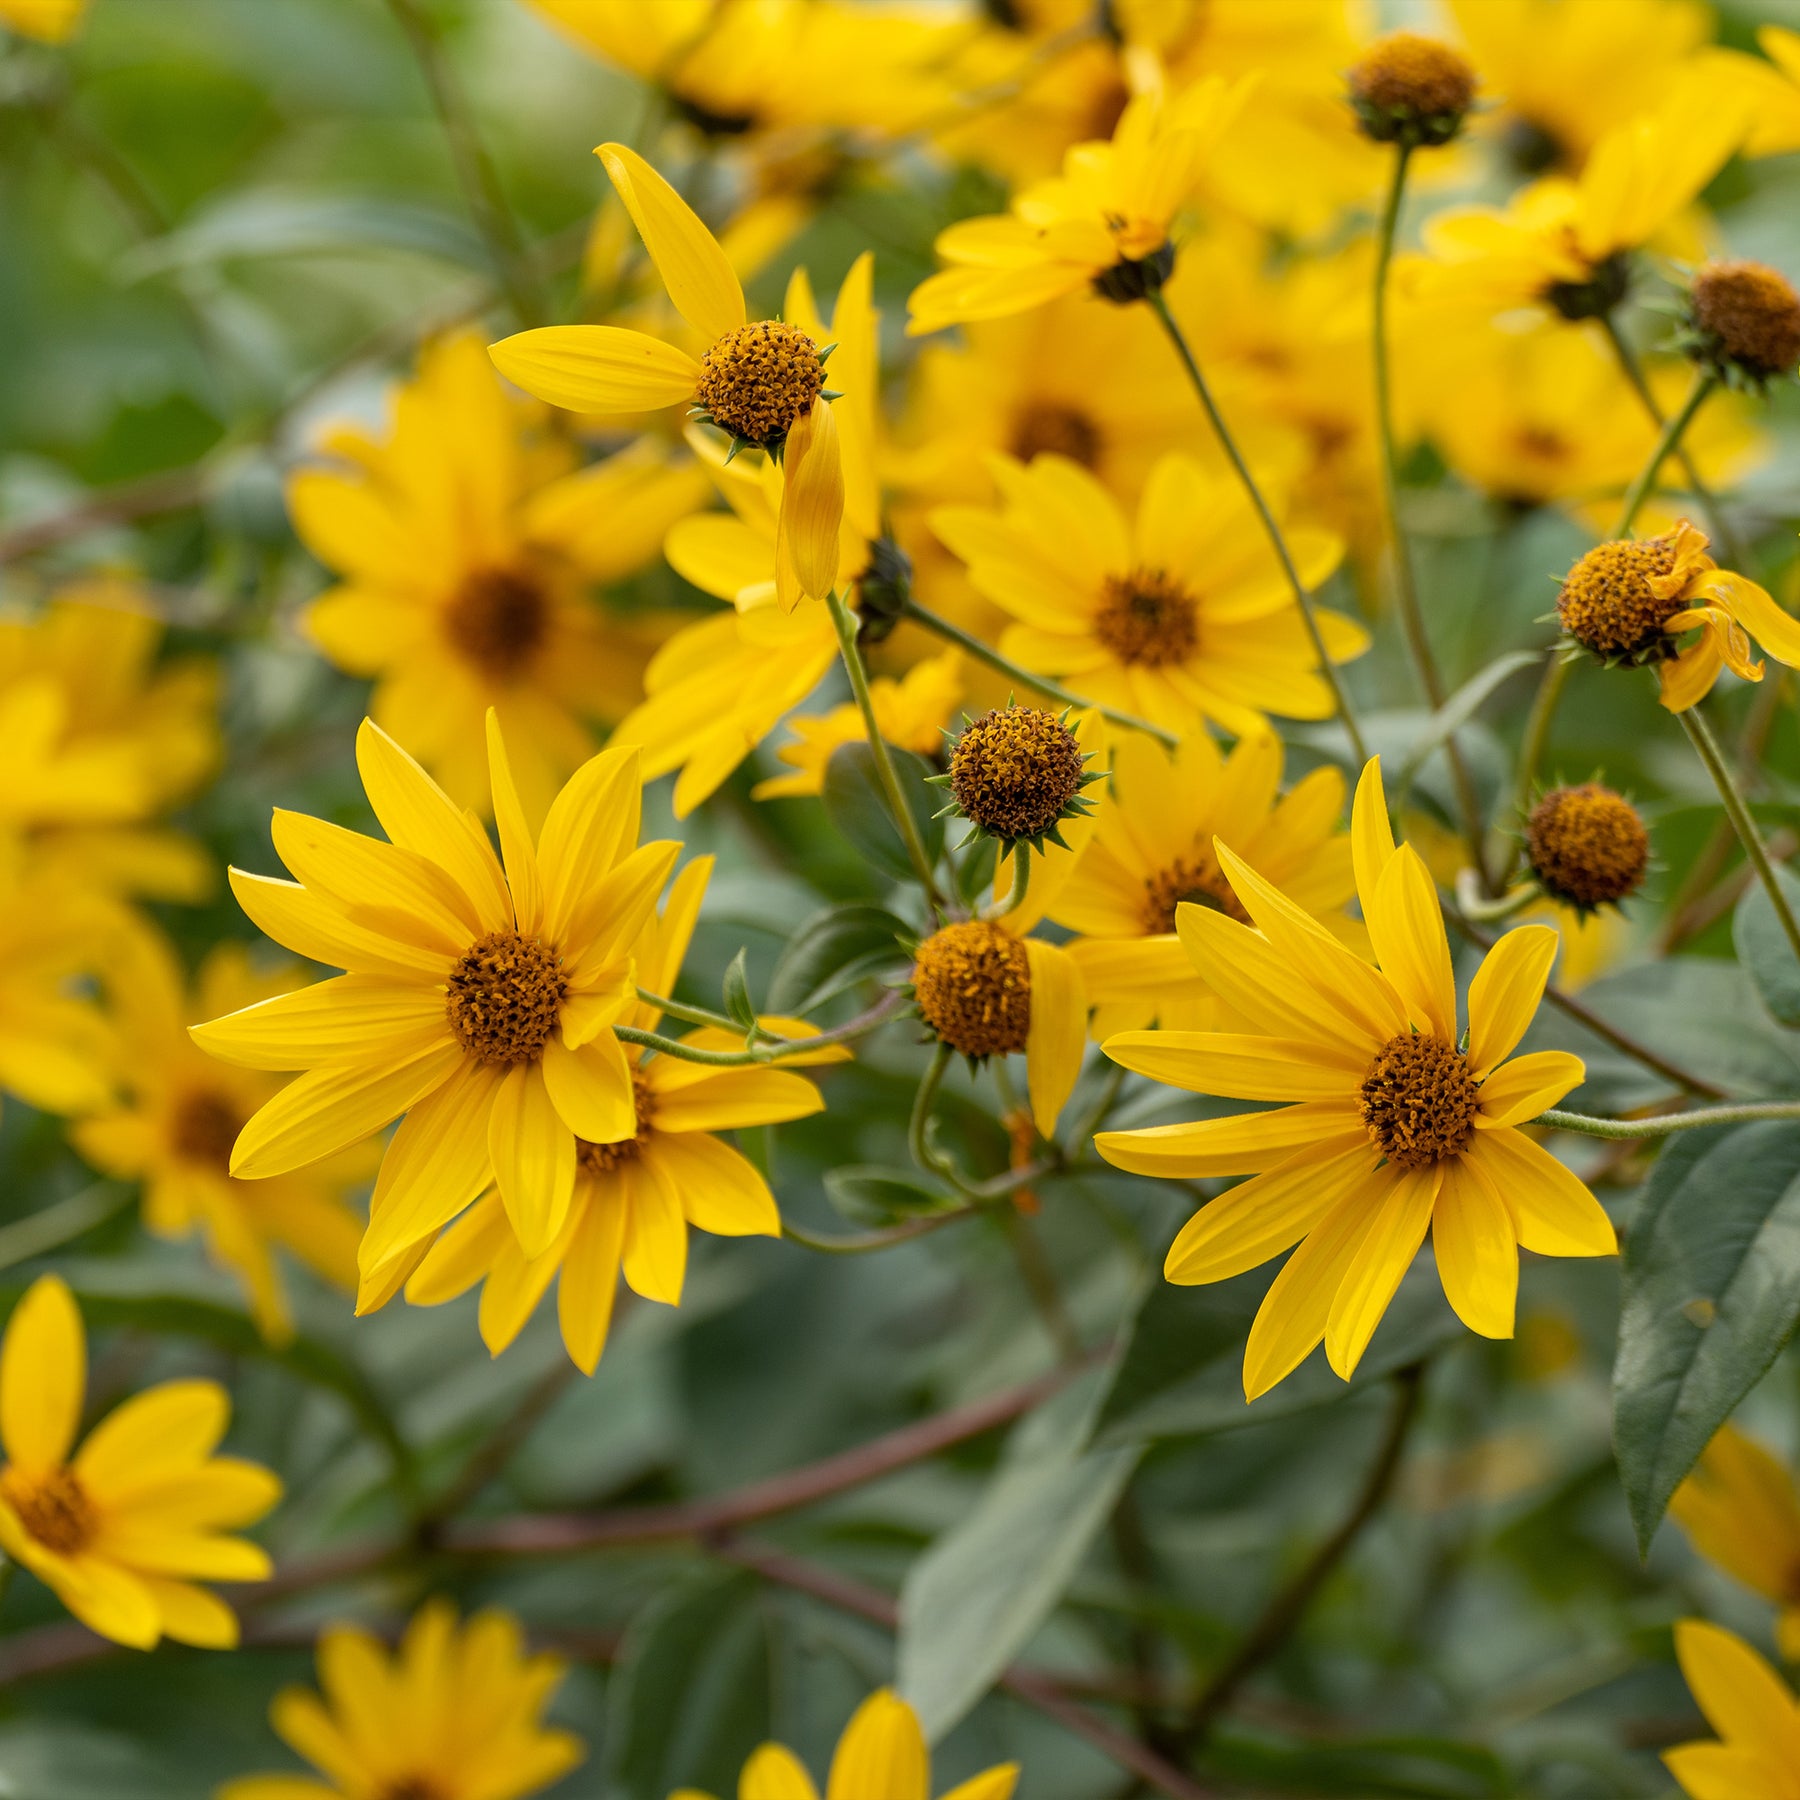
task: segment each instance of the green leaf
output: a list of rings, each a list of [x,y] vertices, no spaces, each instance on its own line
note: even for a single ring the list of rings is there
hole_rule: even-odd
[[[726,1015],[749,1032],[757,1026],[757,1014],[749,990],[747,971],[747,948],[740,948],[724,975],[722,984],[723,1006]]]
[[[768,1000],[771,1013],[804,1016],[878,967],[905,961],[900,941],[911,929],[890,911],[871,904],[857,903],[832,907],[808,919],[787,943],[772,974]]]
[[[134,1739],[97,1726],[89,1720],[15,1719],[0,1724],[0,1800],[116,1800],[123,1794],[135,1800],[183,1800],[195,1792],[190,1776],[171,1768]]]
[[[896,880],[910,880],[914,872],[901,834],[890,813],[870,746],[865,741],[841,745],[834,751],[827,766],[822,795],[825,809],[834,826],[865,859]],[[927,785],[928,768],[922,759],[905,750],[889,748],[901,789],[911,809],[927,854],[935,863],[943,847],[943,822],[932,816],[937,809],[934,789]]]
[[[664,1800],[676,1788],[694,1787],[713,1794],[735,1793],[739,1769],[749,1750],[769,1736],[770,1659],[767,1628],[754,1576],[708,1569],[668,1585],[629,1628],[608,1694],[606,1743],[612,1780],[634,1800]]]
[[[903,1219],[957,1208],[962,1203],[941,1188],[912,1175],[884,1167],[851,1165],[826,1171],[822,1182],[835,1208],[846,1219],[859,1225],[880,1227]]]
[[[1767,1121],[1686,1133],[1670,1142],[1652,1171],[1625,1242],[1621,1320],[1614,1377],[1614,1446],[1639,1544],[1646,1551],[1670,1499],[1712,1437],[1770,1366],[1800,1321],[1800,1123]]]
[[[1748,972],[1768,1012],[1783,1025],[1800,1027],[1800,966],[1761,881],[1752,884],[1739,902],[1733,919],[1733,938],[1738,960]],[[1776,877],[1791,906],[1800,909],[1800,878],[1784,867],[1775,868]]]

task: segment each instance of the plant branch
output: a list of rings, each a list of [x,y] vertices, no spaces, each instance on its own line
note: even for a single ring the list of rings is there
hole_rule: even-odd
[[[1773,1101],[1709,1107],[1639,1119],[1616,1120],[1555,1109],[1545,1111],[1532,1122],[1563,1131],[1612,1140],[1634,1140],[1660,1138],[1674,1133],[1717,1125],[1800,1118],[1800,1101]]]
[[[873,1006],[845,1023],[810,1036],[795,1038],[774,1037],[742,1051],[713,1051],[687,1045],[681,1040],[633,1027],[615,1024],[611,1029],[621,1041],[698,1064],[723,1067],[761,1066],[848,1042],[872,1032],[893,1018],[906,1004],[906,996],[898,990],[889,990]],[[731,1030],[741,1033],[742,1028],[730,1020]]]
[[[1652,452],[1625,495],[1618,524],[1613,534],[1615,539],[1628,536],[1643,505],[1653,490],[1663,464],[1680,443],[1687,428],[1703,403],[1718,385],[1718,377],[1709,371],[1697,370],[1694,381],[1682,406],[1666,423]]]

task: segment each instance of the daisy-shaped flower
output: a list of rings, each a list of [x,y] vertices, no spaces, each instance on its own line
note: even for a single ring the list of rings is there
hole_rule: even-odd
[[[322,1696],[295,1686],[278,1693],[269,1713],[276,1732],[324,1778],[277,1774],[241,1777],[220,1787],[217,1800],[519,1800],[548,1786],[583,1761],[586,1746],[571,1732],[545,1727],[542,1720],[566,1669],[556,1656],[527,1653],[517,1619],[499,1610],[484,1610],[460,1626],[450,1603],[432,1599],[414,1615],[396,1652],[354,1625],[331,1626],[319,1634],[317,1660]]]
[[[587,413],[632,414],[690,401],[695,415],[730,435],[734,449],[754,446],[782,465],[777,580],[787,605],[803,594],[823,599],[836,579],[839,526],[846,498],[836,422],[826,389],[825,358],[832,348],[792,321],[749,321],[741,285],[723,248],[674,188],[634,150],[610,142],[596,151],[633,220],[677,310],[707,345],[699,361],[677,345],[624,327],[597,325],[547,327],[521,333],[490,347],[494,363],[512,382],[552,404]]]
[[[1663,1753],[1663,1760],[1690,1800],[1800,1800],[1800,1704],[1765,1658],[1736,1635],[1702,1620],[1688,1619],[1675,1625],[1675,1643],[1679,1664],[1695,1700],[1719,1740],[1685,1744]]]
[[[926,279],[910,297],[909,334],[921,334],[959,323],[1023,312],[1086,288],[1120,304],[1159,291],[1175,264],[1171,224],[1199,182],[1208,155],[1248,94],[1249,80],[1208,76],[1175,95],[1144,94],[1128,102],[1109,141],[1080,143],[1067,152],[1061,174],[1030,186],[1016,196],[1009,213],[962,220],[939,234],[935,248],[950,267]]]
[[[637,847],[641,793],[636,752],[609,749],[584,764],[552,803],[540,834],[532,834],[522,813],[497,720],[488,715],[492,790],[505,870],[473,814],[460,810],[392,740],[366,720],[356,742],[362,781],[386,843],[296,813],[276,812],[273,842],[296,882],[231,871],[233,888],[250,919],[285,947],[346,974],[193,1028],[208,1053],[254,1069],[306,1071],[258,1109],[237,1136],[229,1172],[246,1181],[286,1175],[345,1149],[404,1113],[382,1159],[360,1256],[362,1306],[378,1304],[411,1272],[440,1228],[493,1184],[528,1255],[539,1255],[558,1238],[573,1202],[578,1142],[619,1143],[637,1130],[631,1066],[611,1028],[634,999],[631,952],[681,848],[671,841]]]
[[[568,1355],[591,1375],[605,1347],[619,1275],[643,1298],[678,1306],[684,1282],[689,1226],[722,1236],[780,1235],[780,1218],[769,1186],[748,1159],[714,1133],[790,1121],[821,1111],[824,1103],[814,1083],[786,1071],[796,1062],[847,1060],[849,1051],[835,1046],[784,1059],[782,1068],[709,1066],[628,1046],[636,1119],[636,1135],[610,1144],[578,1142],[574,1199],[565,1224],[547,1250],[527,1258],[497,1196],[487,1195],[443,1233],[406,1285],[406,1299],[415,1304],[439,1304],[483,1282],[478,1327],[495,1356],[512,1343],[553,1279],[558,1280],[558,1317]],[[713,864],[710,856],[691,861],[673,883],[665,909],[646,929],[633,953],[639,981],[650,992],[668,995],[678,979]],[[741,1050],[744,1039],[707,1027],[683,1040],[702,1050]],[[620,1021],[643,1030],[658,1030],[661,1013],[640,1001]],[[768,1028],[787,1037],[815,1029],[797,1020],[768,1019]]]
[[[932,530],[967,564],[972,585],[1014,618],[1001,640],[1003,653],[1035,671],[1063,678],[1086,699],[1114,706],[1183,734],[1205,719],[1236,735],[1266,729],[1268,713],[1303,719],[1327,718],[1334,706],[1288,583],[1241,486],[1176,453],[1156,463],[1133,521],[1092,474],[1063,456],[1040,455],[1028,467],[1002,457],[990,463],[1002,496],[999,508],[944,507],[931,514]],[[1339,564],[1342,542],[1329,532],[1295,527],[1286,536],[1302,581],[1314,590]],[[1334,661],[1346,661],[1368,647],[1366,633],[1339,614],[1320,608],[1319,622]]]
[[[1791,1472],[1761,1444],[1727,1423],[1713,1438],[1693,1471],[1677,1490],[1668,1509],[1699,1554],[1780,1608],[1776,1623],[1777,1644],[1788,1661],[1800,1659],[1800,1491]]]
[[[1054,920],[1081,934],[1070,947],[1095,1010],[1090,1029],[1096,1039],[1157,1023],[1176,1028],[1225,1028],[1226,1017],[1176,935],[1176,908],[1188,902],[1246,921],[1247,916],[1213,852],[1214,838],[1239,847],[1246,861],[1340,936],[1352,925],[1342,910],[1354,891],[1349,839],[1339,828],[1345,796],[1344,778],[1332,767],[1319,768],[1281,795],[1283,745],[1268,732],[1247,733],[1225,757],[1204,729],[1191,732],[1172,753],[1142,733],[1121,733],[1113,747],[1112,782],[1101,803],[1093,835],[1052,905]]]
[[[372,1177],[378,1158],[362,1145],[295,1172],[260,1182],[236,1180],[228,1173],[231,1149],[245,1121],[283,1085],[277,1075],[225,1066],[201,1052],[188,1034],[191,1024],[290,992],[301,984],[298,969],[273,977],[256,973],[241,945],[220,944],[208,955],[190,999],[178,961],[166,941],[145,931],[132,933],[112,960],[110,976],[113,1065],[124,1099],[104,1112],[71,1125],[70,1138],[92,1166],[112,1176],[142,1182],[143,1219],[152,1231],[174,1239],[202,1232],[210,1252],[242,1281],[260,1331],[274,1342],[292,1336],[292,1316],[274,1251],[278,1244],[337,1286],[354,1290],[361,1221],[346,1203],[345,1192]]]
[[[824,1800],[931,1800],[930,1754],[921,1726],[909,1703],[885,1688],[868,1697],[853,1714],[837,1744],[827,1780]],[[740,1773],[739,1800],[819,1800],[819,1793],[810,1774],[792,1751],[770,1742],[755,1751]],[[1020,1772],[1015,1764],[997,1765],[949,1790],[940,1800],[1010,1800]],[[679,1790],[670,1800],[710,1800],[696,1790]],[[264,1800],[246,1795],[229,1800]]]
[[[272,1573],[269,1558],[258,1545],[226,1533],[262,1518],[280,1498],[281,1482],[260,1465],[212,1454],[229,1422],[229,1398],[217,1382],[173,1380],[128,1399],[95,1426],[73,1455],[86,1388],[86,1339],[76,1301],[60,1277],[45,1274],[35,1282],[13,1312],[0,1349],[0,1548],[39,1578],[92,1630],[117,1642],[148,1649],[164,1636],[201,1647],[230,1648],[239,1640],[236,1617],[201,1581],[259,1581]]]
[[[1733,571],[1721,569],[1708,553],[1709,538],[1683,519],[1670,532],[1647,540],[1617,540],[1594,547],[1573,566],[1563,583],[1557,603],[1558,618],[1570,638],[1607,664],[1655,664],[1664,707],[1674,712],[1686,711],[1707,696],[1725,666],[1749,682],[1763,679],[1764,663],[1752,659],[1751,638],[1787,667],[1800,667],[1800,623],[1756,583]]]
[[[1351,832],[1357,889],[1379,967],[1358,956],[1219,841],[1215,853],[1250,923],[1193,904],[1178,907],[1177,931],[1212,990],[1263,1033],[1129,1032],[1107,1041],[1105,1052],[1127,1068],[1192,1092],[1288,1104],[1271,1111],[1096,1137],[1105,1159],[1135,1173],[1185,1179],[1246,1174],[1253,1176],[1202,1208],[1179,1233],[1164,1263],[1168,1280],[1197,1285],[1235,1276],[1293,1249],[1261,1305],[1246,1348],[1243,1383],[1250,1400],[1276,1385],[1324,1340],[1331,1368],[1348,1379],[1429,1230],[1446,1296],[1466,1325],[1486,1337],[1511,1336],[1521,1248],[1569,1257],[1612,1254],[1616,1235],[1603,1209],[1573,1173],[1519,1129],[1581,1082],[1585,1066],[1566,1051],[1512,1055],[1537,1008],[1558,945],[1555,931],[1534,925],[1508,932],[1488,954],[1470,986],[1467,1036],[1459,1029],[1453,968],[1435,886],[1418,852],[1391,837],[1377,760],[1370,760],[1357,791]]]
[[[598,606],[588,589],[629,575],[655,560],[667,529],[706,500],[706,479],[693,464],[638,445],[589,468],[575,469],[569,445],[542,432],[546,409],[508,392],[475,336],[461,333],[425,348],[416,377],[396,391],[391,429],[380,440],[346,427],[324,440],[327,465],[302,468],[288,483],[288,505],[301,539],[342,581],[308,608],[303,627],[338,668],[375,679],[372,711],[379,724],[406,743],[459,803],[486,814],[488,799],[482,724],[489,706],[499,713],[528,819],[538,823],[559,783],[594,750],[589,720],[617,721],[636,701],[655,638]]]

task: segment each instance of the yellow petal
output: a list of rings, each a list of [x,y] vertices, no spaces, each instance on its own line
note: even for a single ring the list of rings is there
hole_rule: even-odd
[[[1218,1032],[1168,1030],[1121,1033],[1107,1039],[1102,1048],[1111,1060],[1134,1072],[1188,1091],[1230,1098],[1301,1101],[1346,1099],[1355,1093],[1367,1071],[1367,1062],[1306,1041]]]
[[[921,1727],[911,1707],[890,1690],[881,1689],[864,1701],[853,1715],[839,1741],[829,1773],[826,1800],[929,1800],[929,1755]]]
[[[490,778],[495,818],[518,932],[535,936],[542,928],[543,894],[533,835],[520,802],[495,709],[489,708],[485,717]]]
[[[1353,804],[1351,836],[1356,886],[1365,919],[1372,915],[1381,877],[1396,850],[1377,757],[1368,759],[1359,779]]]
[[[53,1558],[33,1563],[33,1571],[46,1581],[75,1616],[101,1636],[132,1647],[149,1649],[161,1635],[162,1616],[144,1579],[126,1569],[91,1555],[76,1559]]]
[[[421,1052],[448,1036],[443,992],[433,985],[398,983],[379,976],[345,974],[265,1001],[189,1029],[189,1034],[207,1054],[244,1067],[273,1071],[293,1071],[332,1063],[397,1061]]]
[[[816,1790],[809,1774],[797,1757],[783,1746],[773,1743],[766,1743],[757,1748],[746,1762],[741,1772],[737,1800],[817,1800]]]
[[[545,891],[544,931],[554,943],[564,943],[571,922],[591,889],[638,841],[642,781],[640,749],[632,747],[603,750],[577,770],[554,800],[546,817],[538,851]]]
[[[659,1133],[686,1134],[745,1128],[807,1117],[824,1109],[824,1101],[813,1081],[781,1069],[753,1068],[718,1069],[689,1063],[681,1065],[679,1074],[669,1068],[652,1069],[651,1078],[656,1097],[655,1127]]]
[[[840,533],[844,506],[844,481],[836,421],[830,402],[818,401],[796,420],[787,435],[777,541],[778,581],[782,562],[790,563],[801,593],[822,600],[830,594],[838,581]]]
[[[423,980],[429,983],[446,979],[451,961],[445,954],[368,928],[349,919],[342,910],[296,883],[255,875],[234,868],[229,871],[230,886],[246,915],[271,939],[311,961],[359,973],[382,975],[402,982]]]
[[[80,1313],[71,1291],[59,1275],[40,1275],[16,1306],[0,1347],[0,1434],[8,1461],[27,1473],[41,1472],[62,1465],[75,1438],[85,1391],[85,1337]]]
[[[546,1252],[529,1259],[510,1229],[496,1256],[482,1290],[478,1313],[478,1329],[483,1342],[492,1356],[498,1356],[514,1341],[531,1316],[558,1269],[560,1241],[568,1236],[568,1221]]]
[[[1177,907],[1177,933],[1197,972],[1233,1013],[1261,1027],[1271,1036],[1310,1040],[1338,1052],[1370,1059],[1382,1039],[1318,1005],[1312,987],[1261,933],[1213,909],[1184,902]],[[1394,1010],[1401,1026],[1405,1020],[1396,996]]]
[[[219,1444],[229,1420],[229,1400],[224,1389],[214,1381],[193,1379],[165,1382],[120,1404],[87,1436],[74,1465],[92,1492],[115,1499],[177,1467],[201,1464]]]
[[[234,1649],[239,1641],[238,1621],[230,1607],[209,1591],[190,1582],[165,1577],[145,1576],[141,1580],[160,1616],[163,1635],[175,1641],[204,1649]],[[313,1795],[330,1792],[313,1788]]]
[[[525,1257],[534,1259],[549,1247],[565,1223],[572,1198],[576,1163],[575,1135],[556,1113],[539,1066],[522,1063],[511,1068],[495,1095],[489,1118],[489,1149],[496,1185]]]
[[[1530,924],[1508,932],[1489,950],[1469,987],[1469,1059],[1475,1077],[1482,1080],[1515,1049],[1535,1015],[1561,942],[1554,927]]]
[[[1432,1223],[1433,1249],[1446,1298],[1463,1323],[1480,1335],[1500,1339],[1513,1337],[1519,1264],[1512,1217],[1501,1197],[1484,1178],[1478,1165],[1461,1158],[1446,1162]]]
[[[1079,1076],[1086,1040],[1087,1007],[1079,967],[1065,950],[1034,938],[1025,940],[1030,978],[1030,1003],[1026,1045],[1028,1094],[1033,1118],[1039,1132],[1048,1140],[1054,1135],[1057,1119]]]
[[[1093,1143],[1105,1161],[1133,1173],[1177,1179],[1250,1174],[1273,1168],[1294,1151],[1326,1137],[1346,1136],[1361,1127],[1360,1107],[1353,1100],[1338,1102],[1312,1102],[1211,1120],[1097,1134]]]
[[[484,1279],[505,1244],[514,1240],[511,1227],[497,1193],[489,1192],[441,1232],[404,1286],[408,1304],[432,1307],[455,1299]]]
[[[1009,1763],[992,1768],[954,1787],[943,1796],[941,1800],[1010,1800],[1016,1788],[1020,1771],[1019,1765]]]
[[[684,1282],[687,1253],[687,1228],[680,1201],[656,1168],[642,1159],[624,1164],[616,1172],[624,1198],[624,1232],[622,1246],[622,1270],[627,1283],[644,1298],[670,1305],[679,1305]]]
[[[1702,576],[1695,588],[1719,600],[1765,651],[1789,667],[1800,666],[1800,621],[1780,607],[1764,588],[1731,570],[1718,570]]]
[[[609,1330],[621,1260],[625,1218],[622,1192],[615,1181],[603,1179],[590,1182],[582,1216],[564,1258],[558,1293],[559,1322],[567,1353],[578,1367],[591,1376],[600,1360]]]
[[[551,326],[518,333],[490,346],[490,355],[499,372],[518,387],[555,406],[578,412],[604,414],[650,412],[691,399],[701,374],[700,365],[680,349],[643,333],[609,325]]]
[[[1676,1655],[1696,1704],[1718,1735],[1737,1748],[1755,1751],[1790,1769],[1795,1751],[1795,1701],[1785,1684],[1763,1657],[1732,1633],[1702,1620],[1688,1619],[1675,1626]]]
[[[545,1047],[541,1065],[546,1090],[558,1115],[575,1135],[595,1143],[617,1143],[636,1134],[637,1120],[630,1066],[619,1041],[609,1029],[574,1051],[554,1037]]]
[[[1352,1375],[1400,1283],[1423,1243],[1442,1178],[1441,1166],[1398,1172],[1377,1210],[1372,1225],[1350,1261],[1329,1311],[1325,1340],[1328,1359],[1333,1369],[1346,1380]]]
[[[676,1195],[688,1224],[718,1236],[780,1235],[781,1224],[775,1198],[759,1171],[737,1150],[706,1133],[659,1134],[645,1148],[642,1159],[655,1162],[659,1176]]]
[[[709,339],[716,339],[747,322],[743,292],[729,260],[710,231],[674,189],[644,158],[624,144],[609,141],[596,151],[640,234],[675,307],[688,322]]]
[[[312,892],[326,895],[357,923],[449,958],[456,958],[480,932],[480,924],[463,895],[438,866],[421,855],[279,807],[273,813],[271,829],[275,849],[290,872]]]
[[[1724,657],[1715,634],[1707,632],[1698,641],[1675,657],[1658,665],[1659,700],[1666,709],[1678,713],[1690,709],[1710,692],[1724,664]]]
[[[1586,1078],[1583,1060],[1569,1052],[1541,1051],[1514,1058],[1500,1065],[1480,1085],[1480,1109],[1476,1121],[1478,1128],[1493,1129],[1526,1123],[1567,1095]]]
[[[1517,1239],[1523,1248],[1545,1255],[1598,1256],[1617,1253],[1616,1232],[1604,1209],[1578,1177],[1547,1151],[1513,1127],[1478,1132],[1464,1155],[1475,1163],[1506,1202],[1513,1216]]]
[[[1394,853],[1382,875],[1367,923],[1380,967],[1401,993],[1413,1024],[1452,1045],[1457,1041],[1456,993],[1446,933],[1434,882],[1417,852],[1408,844]]]

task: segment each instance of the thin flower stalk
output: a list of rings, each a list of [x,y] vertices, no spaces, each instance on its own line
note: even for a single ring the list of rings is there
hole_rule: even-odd
[[[1533,1122],[1552,1129],[1612,1140],[1646,1140],[1713,1126],[1800,1118],[1800,1100],[1790,1101],[1756,1102],[1709,1107],[1639,1119],[1612,1119],[1555,1109],[1540,1113]]]

